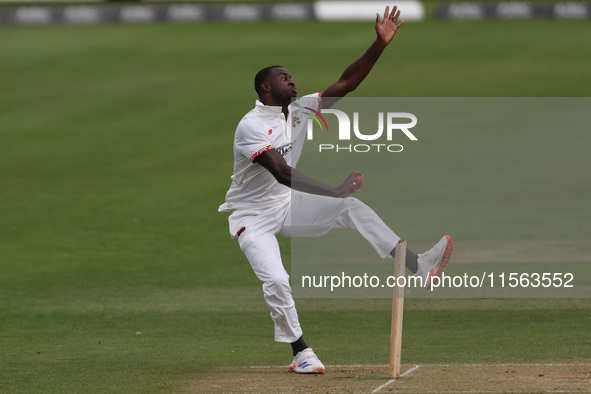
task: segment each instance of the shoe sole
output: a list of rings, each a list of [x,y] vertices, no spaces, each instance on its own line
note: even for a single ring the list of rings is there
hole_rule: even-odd
[[[435,274],[431,275],[430,274],[430,278],[429,285],[425,289],[430,290],[432,278],[435,277],[439,277],[443,271],[445,267],[449,261],[453,252],[453,240],[451,236],[447,235],[445,236],[447,242],[440,265],[437,272]]]
[[[314,370],[307,372],[299,372],[295,370],[296,367],[295,366],[288,368],[295,373],[306,374],[323,374],[325,373],[325,369],[320,367],[314,369]]]

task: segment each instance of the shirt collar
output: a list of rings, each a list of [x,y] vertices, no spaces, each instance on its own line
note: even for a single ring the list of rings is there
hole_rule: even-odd
[[[280,114],[282,113],[282,107],[280,106],[270,106],[263,104],[260,100],[256,100],[255,103],[257,109],[260,110],[264,111],[268,111]],[[297,109],[299,105],[299,100],[294,100],[288,107],[288,112],[291,113],[292,111]]]
[[[268,106],[264,104],[259,100],[256,100],[256,107],[258,110],[274,112],[275,113],[282,113],[282,107],[280,106]]]

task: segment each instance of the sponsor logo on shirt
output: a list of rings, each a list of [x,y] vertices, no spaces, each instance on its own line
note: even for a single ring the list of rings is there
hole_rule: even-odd
[[[292,150],[293,143],[289,143],[289,144],[275,149],[283,156],[284,156],[289,152]]]

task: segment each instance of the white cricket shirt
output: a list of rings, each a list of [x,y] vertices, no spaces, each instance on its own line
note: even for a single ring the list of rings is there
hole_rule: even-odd
[[[238,124],[234,138],[234,165],[231,185],[226,195],[226,202],[220,206],[219,211],[228,212],[236,209],[269,207],[282,202],[290,197],[290,188],[280,184],[269,171],[254,161],[257,156],[271,149],[276,149],[285,159],[288,165],[295,167],[300,157],[307,130],[307,121],[314,111],[320,111],[322,103],[321,93],[315,93],[303,97],[291,103],[288,108],[289,113],[286,119],[280,106],[266,106],[257,99],[255,108],[247,113]]]

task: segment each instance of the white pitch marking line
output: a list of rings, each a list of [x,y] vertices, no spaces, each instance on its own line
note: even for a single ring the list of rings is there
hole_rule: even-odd
[[[399,378],[395,378],[390,380],[384,384],[372,391],[372,393],[376,393],[380,391],[382,389],[386,387],[398,379]],[[415,366],[400,375],[400,377],[403,377],[409,374],[414,371],[420,367],[419,365],[415,365]]]

